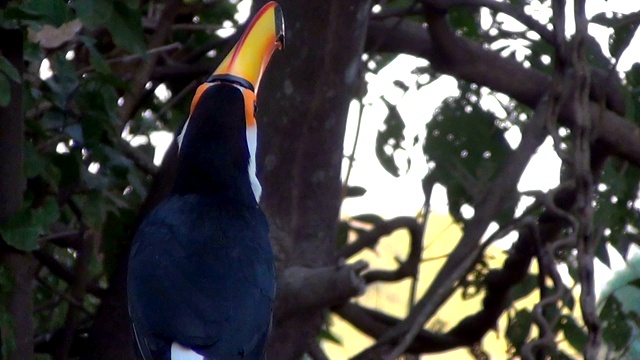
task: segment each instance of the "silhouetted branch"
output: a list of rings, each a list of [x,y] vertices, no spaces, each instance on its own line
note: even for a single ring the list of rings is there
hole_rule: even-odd
[[[397,230],[403,228],[411,229],[413,227],[417,224],[416,219],[412,217],[396,217],[396,218],[377,224],[373,229],[362,234],[353,242],[346,245],[339,251],[339,257],[347,259],[359,252],[365,248],[373,249],[381,238],[392,233]]]
[[[75,230],[70,231],[64,231],[41,237],[38,240],[39,245],[43,246],[48,243],[51,243],[57,246],[64,248],[68,248],[76,250],[80,247],[80,239],[81,233]]]
[[[591,169],[590,149],[593,130],[593,122],[596,112],[593,117],[589,107],[589,93],[590,79],[584,47],[588,24],[585,12],[585,0],[575,0],[574,5],[574,16],[576,27],[576,31],[569,45],[571,46],[570,63],[575,74],[578,86],[574,88],[571,100],[575,121],[571,134],[574,153],[574,164],[572,176],[575,180],[577,197],[576,206],[573,213],[578,224],[573,229],[576,235],[578,270],[581,287],[580,304],[584,322],[588,332],[588,340],[584,349],[584,355],[586,360],[595,360],[599,358],[603,328],[599,319],[596,303],[596,293],[594,275],[594,259],[599,237],[594,230],[593,219],[595,210],[593,205],[594,193],[594,181]]]
[[[530,107],[535,107],[550,85],[551,77],[537,70],[524,67],[513,59],[505,58],[473,41],[459,36],[448,38],[453,42],[451,46],[458,49],[453,54],[439,51],[434,43],[433,36],[418,24],[405,21],[398,25],[392,20],[370,21],[367,43],[367,47],[375,46],[380,52],[397,52],[410,54],[425,58],[430,61],[435,70],[454,76],[460,79],[478,84],[506,94],[512,98]],[[590,113],[603,113],[602,117],[594,120],[594,139],[599,140],[602,145],[610,148],[614,154],[640,167],[640,148],[636,146],[640,141],[640,133],[636,125],[621,116],[625,111],[624,96],[617,79],[609,80],[607,74],[597,70],[592,70]],[[569,109],[562,109],[559,121],[562,125],[571,127],[575,120]],[[600,104],[601,99],[605,103],[608,110],[601,109]],[[500,72],[492,71],[496,68],[501,68]]]
[[[552,32],[547,29],[544,24],[539,22],[530,16],[521,8],[513,6],[511,3],[491,0],[421,0],[422,3],[427,5],[432,8],[436,8],[440,10],[448,10],[454,7],[466,6],[467,7],[484,7],[497,12],[503,13],[513,18],[538,34],[543,39],[553,46],[555,43]]]
[[[314,360],[330,360],[328,356],[324,353],[323,349],[320,346],[318,342],[313,342],[310,346],[310,348],[308,352],[309,356]]]
[[[51,255],[43,250],[37,250],[33,252],[34,257],[54,275],[60,278],[69,284],[75,283],[75,273],[67,267],[59,262]],[[102,297],[105,290],[96,284],[88,283],[86,287],[87,291],[98,298]]]
[[[275,311],[281,317],[294,313],[304,312],[316,308],[330,307],[347,301],[353,297],[363,293],[366,287],[364,280],[360,277],[360,273],[366,269],[368,264],[362,260],[355,263],[319,268],[293,267],[287,268],[278,280],[278,288],[276,300]]]
[[[93,241],[93,236],[89,233],[84,233],[81,237],[80,246],[76,253],[76,259],[74,267],[74,271],[73,282],[70,283],[70,292],[69,296],[77,303],[82,304],[89,282],[89,264],[93,251],[92,247]],[[75,306],[68,307],[64,325],[61,332],[60,341],[54,351],[53,356],[54,360],[67,360],[80,318],[79,309]]]
[[[124,156],[130,160],[141,170],[148,175],[155,175],[158,171],[158,166],[155,165],[152,158],[150,158],[145,154],[135,147],[132,146],[129,142],[119,136],[116,140],[116,147],[121,151]]]
[[[406,228],[409,232],[410,238],[410,244],[409,255],[405,261],[401,261],[398,267],[394,270],[374,270],[366,272],[363,277],[366,283],[370,283],[376,281],[384,281],[388,282],[397,281],[409,277],[416,277],[421,260],[422,251],[423,227],[413,218],[406,217],[408,218],[397,218],[390,221],[398,219],[404,223],[402,227]]]

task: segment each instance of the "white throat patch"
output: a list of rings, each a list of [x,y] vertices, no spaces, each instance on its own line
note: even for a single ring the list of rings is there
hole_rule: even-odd
[[[247,135],[247,144],[250,155],[249,159],[248,172],[252,190],[254,194],[255,200],[259,203],[261,195],[262,190],[261,185],[256,175],[256,157],[257,135],[257,126],[249,126],[246,131]]]

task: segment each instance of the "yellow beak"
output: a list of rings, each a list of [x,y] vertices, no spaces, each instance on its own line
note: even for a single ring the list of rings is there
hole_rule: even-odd
[[[231,81],[235,77],[249,82],[256,94],[263,73],[268,64],[271,57],[276,48],[280,49],[284,48],[284,21],[281,9],[277,3],[272,1],[266,4],[260,9],[246,29],[240,39],[207,81],[213,81],[217,78],[226,78]]]

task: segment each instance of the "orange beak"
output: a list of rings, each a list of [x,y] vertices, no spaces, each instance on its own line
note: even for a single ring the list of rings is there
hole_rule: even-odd
[[[284,21],[281,9],[277,3],[272,1],[266,4],[261,8],[247,27],[242,36],[222,62],[209,78],[208,82],[219,78],[236,77],[246,81],[252,86],[256,94],[263,73],[268,64],[271,57],[276,48],[280,49],[284,48]]]

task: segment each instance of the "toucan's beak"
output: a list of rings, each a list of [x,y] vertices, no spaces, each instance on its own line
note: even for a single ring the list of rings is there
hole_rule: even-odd
[[[269,2],[260,9],[246,29],[240,39],[207,81],[214,81],[218,78],[229,77],[232,81],[234,77],[249,83],[256,94],[263,73],[272,55],[276,48],[280,49],[284,48],[284,21],[280,6],[275,2]]]

